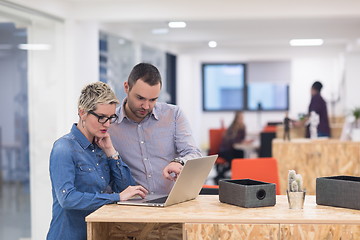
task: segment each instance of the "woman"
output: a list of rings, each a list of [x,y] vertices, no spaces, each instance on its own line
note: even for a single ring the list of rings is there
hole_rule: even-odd
[[[70,133],[62,137],[55,142],[50,156],[50,172],[53,200],[52,219],[47,237],[48,240],[58,239],[75,240],[86,239],[86,228],[85,217],[103,205],[126,200],[136,195],[145,197],[147,190],[141,186],[134,186],[135,182],[131,175],[128,167],[120,158],[118,153],[113,146],[107,131],[111,123],[115,122],[118,118],[115,114],[116,106],[119,102],[114,93],[107,84],[99,82],[85,86],[81,93],[78,104],[78,111],[79,119],[78,123],[73,125]]]
[[[219,151],[219,156],[225,159],[228,163],[226,166],[222,165],[217,165],[217,175],[214,180],[217,184],[222,177],[223,179],[225,174],[231,167],[231,163],[232,159],[237,158],[243,158],[245,153],[241,150],[234,149],[233,145],[236,143],[240,143],[244,142],[246,134],[246,128],[243,119],[243,113],[240,111],[236,112],[234,120],[226,131],[222,139]]]
[[[246,134],[246,128],[243,119],[243,114],[241,111],[237,111],[234,120],[226,131],[223,137],[221,145],[220,144],[219,156],[225,159],[230,163],[232,159],[237,158],[243,158],[245,153],[241,150],[237,150],[232,147],[236,143],[241,143],[244,141]]]

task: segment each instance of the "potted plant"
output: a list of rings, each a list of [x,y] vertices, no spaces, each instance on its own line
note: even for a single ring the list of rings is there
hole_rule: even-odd
[[[303,187],[303,180],[301,175],[300,174],[296,174],[296,170],[289,170],[288,177],[288,184],[287,195],[290,209],[302,209],[304,203],[306,191]]]
[[[360,107],[357,107],[353,109],[352,114],[354,118],[354,120],[351,132],[351,139],[354,141],[360,141]]]

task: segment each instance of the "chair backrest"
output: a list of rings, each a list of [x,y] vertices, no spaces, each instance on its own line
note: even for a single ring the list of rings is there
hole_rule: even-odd
[[[277,164],[277,160],[274,158],[258,158],[254,159],[235,159],[232,161],[231,172],[231,179],[250,179],[267,182],[276,184],[276,194],[280,195],[280,186],[278,169]]]
[[[225,128],[221,128],[217,129],[210,129],[209,132],[209,146],[210,144],[209,151],[209,155],[217,154],[219,153],[220,143],[221,145],[223,135],[226,130]]]
[[[266,125],[262,131],[263,132],[276,132],[277,128],[277,126],[275,125],[267,125],[267,127]]]

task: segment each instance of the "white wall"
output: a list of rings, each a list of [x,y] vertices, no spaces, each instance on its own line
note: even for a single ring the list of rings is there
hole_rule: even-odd
[[[345,55],[346,57],[345,78],[346,80],[344,88],[345,88],[346,94],[344,94],[345,108],[346,112],[348,113],[355,107],[360,107],[360,99],[359,95],[360,85],[360,52],[356,52],[354,53],[349,53]]]
[[[48,51],[29,51],[29,83],[28,87],[29,93],[29,131],[30,153],[30,176],[31,220],[31,230],[33,239],[44,239],[51,212],[51,192],[48,169],[49,156],[52,144],[55,139],[58,128],[58,124],[64,119],[60,117],[61,112],[56,110],[62,105],[57,100],[57,96],[64,91],[62,80],[64,76],[61,71],[62,51],[63,45],[56,44],[58,35],[54,34],[58,23],[48,22],[34,22],[29,28],[29,43],[44,43],[52,45],[52,49]]]
[[[337,97],[340,89],[340,85],[342,78],[342,65],[340,58],[297,58],[292,60],[292,79],[290,93],[290,114],[295,117],[299,113],[307,113],[311,97],[310,94],[310,89],[313,82],[317,80],[323,83],[322,95],[327,102],[329,115],[343,115],[342,109],[337,109],[333,112],[330,102],[331,102],[333,98]]]
[[[51,208],[52,204],[51,189],[49,174],[49,155],[54,141],[69,131],[73,122],[77,121],[77,101],[81,89],[86,83],[98,81],[98,29],[97,24],[68,21],[64,23],[44,21],[34,22],[29,31],[29,41],[33,43],[45,42],[52,45],[51,51],[29,52],[29,102],[30,166],[31,208],[31,221],[32,239],[45,239],[51,218]]]
[[[218,54],[214,55],[204,54],[183,54],[178,56],[177,71],[177,97],[178,95],[177,103],[185,113],[190,122],[193,132],[196,141],[202,149],[208,148],[208,132],[209,128],[217,128],[221,126],[221,122],[224,121],[225,126],[229,126],[234,116],[234,112],[203,112],[202,107],[202,90],[201,67],[201,62],[243,62],[255,60],[277,60],[279,55],[259,57],[254,58],[250,55],[232,54]],[[291,61],[291,67],[292,71],[290,85],[290,117],[297,118],[299,113],[307,113],[308,105],[310,101],[310,89],[312,84],[315,80],[319,80],[324,84],[323,94],[324,98],[330,101],[331,93],[337,93],[339,83],[341,79],[341,63],[340,58],[335,55],[329,56],[328,54],[322,58],[318,57],[307,58],[292,56],[285,57]],[[245,112],[245,120],[249,134],[257,134],[267,122],[278,122],[283,120],[284,116],[284,112],[279,111],[277,112],[261,112],[261,114],[254,112]]]

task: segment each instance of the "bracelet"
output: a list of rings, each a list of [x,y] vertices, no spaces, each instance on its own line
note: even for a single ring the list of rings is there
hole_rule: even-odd
[[[112,155],[108,157],[108,158],[116,160],[120,159],[120,157],[118,151],[117,151]]]

